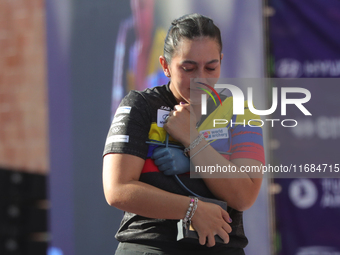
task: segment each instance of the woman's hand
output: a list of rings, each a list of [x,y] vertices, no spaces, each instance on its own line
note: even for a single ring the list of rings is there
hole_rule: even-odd
[[[192,225],[194,229],[198,232],[199,238],[199,243],[202,245],[206,244],[209,248],[215,245],[215,235],[217,235],[223,239],[225,243],[229,243],[229,234],[232,230],[228,223],[232,223],[228,213],[224,210],[218,205],[208,202],[198,201],[197,209],[192,219]]]
[[[169,116],[165,124],[164,123],[164,128],[173,138],[182,143],[185,147],[189,146],[191,141],[195,139],[198,135],[198,131],[197,131],[195,126],[197,121],[197,119],[191,106],[188,104],[181,103],[180,105],[175,105],[174,110],[170,112]]]

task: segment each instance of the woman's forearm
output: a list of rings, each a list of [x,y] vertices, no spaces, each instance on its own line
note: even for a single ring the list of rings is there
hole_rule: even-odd
[[[103,166],[103,183],[105,198],[109,204],[122,210],[138,214],[139,215],[152,218],[173,219],[179,219],[184,218],[185,214],[190,202],[190,198],[165,191],[148,184],[139,181],[141,171],[145,161],[138,157],[125,154],[109,154],[104,157]]]
[[[190,151],[190,156],[196,155],[191,160],[198,174],[200,169],[210,169],[208,167],[225,166],[231,170],[231,166],[235,172],[230,172],[214,173],[210,174],[201,172],[201,175],[205,183],[211,192],[218,198],[228,202],[228,205],[238,210],[242,211],[248,209],[255,201],[260,188],[262,174],[260,173],[249,175],[246,173],[241,171],[241,165],[260,165],[261,162],[251,159],[238,159],[230,161],[225,158],[214,149],[210,145],[206,146],[207,143],[204,139],[200,144]],[[215,175],[217,178],[211,178]],[[208,174],[209,178],[205,178]]]
[[[190,198],[185,196],[175,194],[167,192],[145,183],[136,180],[132,180],[126,183],[117,184],[105,193],[111,193],[106,196],[109,204],[119,209],[137,214],[145,217],[165,219],[183,219],[190,203]]]
[[[106,201],[110,204],[122,210],[134,213],[148,218],[169,219],[183,219],[187,212],[190,202],[190,198],[185,196],[170,193],[145,183],[139,181],[141,171],[145,162],[143,159],[132,155],[122,154],[109,154],[104,157],[103,168],[103,184]],[[206,243],[207,237],[210,246],[215,245],[214,235],[218,234],[226,242],[230,241],[228,234],[231,230],[229,225],[230,221],[229,214],[219,206],[215,204],[198,201],[196,213],[192,216],[192,223],[198,233],[202,245]]]

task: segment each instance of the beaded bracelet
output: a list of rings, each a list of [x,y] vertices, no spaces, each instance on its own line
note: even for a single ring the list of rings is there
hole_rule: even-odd
[[[186,148],[185,148],[183,153],[185,154],[188,158],[189,156],[188,152],[198,145],[203,139],[204,138],[203,134],[201,134]]]
[[[197,211],[198,202],[198,198],[196,197],[194,197],[194,204],[191,214],[189,218],[189,223],[190,223],[193,216],[194,216],[196,209]]]
[[[193,198],[191,198],[190,203],[185,216],[183,220],[183,223],[186,227],[187,224],[186,224],[189,220],[192,209],[194,205],[195,199]]]
[[[187,211],[185,216],[183,220],[183,224],[185,227],[186,229],[190,224],[191,220],[197,208],[198,199],[195,197],[191,197],[190,203]],[[189,224],[187,224],[188,222]]]

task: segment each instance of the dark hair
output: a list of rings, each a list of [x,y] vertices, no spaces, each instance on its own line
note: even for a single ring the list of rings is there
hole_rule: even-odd
[[[220,53],[222,50],[222,42],[221,38],[220,29],[213,23],[212,19],[209,18],[200,14],[195,13],[191,14],[185,15],[173,21],[172,22],[165,39],[164,48],[164,57],[169,64],[179,42],[183,37],[191,40],[200,37],[209,37],[216,40],[220,47]]]

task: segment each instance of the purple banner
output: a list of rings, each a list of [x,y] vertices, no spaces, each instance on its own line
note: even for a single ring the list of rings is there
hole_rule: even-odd
[[[279,254],[290,255],[294,254],[299,255],[324,255],[322,254],[336,255],[340,254],[340,235],[339,231],[340,227],[339,219],[340,193],[340,179],[279,179],[282,190],[276,197],[276,219],[280,240],[278,247],[279,249]]]
[[[285,78],[312,77],[340,77],[340,2],[337,0],[306,0],[302,1],[288,0],[274,0],[270,2],[275,10],[275,14],[270,20],[270,37],[274,62],[275,77]]]
[[[270,19],[270,32],[271,52],[273,61],[272,76],[280,78],[336,78],[340,76],[340,2],[336,0],[306,0],[302,1],[286,0],[272,0],[271,5],[274,10],[274,14]],[[302,179],[276,179],[275,183],[281,187],[275,190],[279,192],[275,198],[277,232],[278,236],[276,244],[278,254],[287,255],[293,254],[302,255],[340,254],[340,222],[338,218],[340,211],[340,179]],[[273,156],[275,164],[295,164],[310,167],[313,163],[316,167],[340,163],[338,152],[338,145],[340,141],[340,102],[338,97],[340,89],[336,84],[339,79],[334,79],[334,86],[325,86],[321,79],[317,79],[306,87],[311,93],[311,100],[307,106],[313,116],[300,118],[294,110],[290,110],[290,114],[299,121],[297,127],[290,129],[279,127],[273,129],[273,139],[274,141]]]

